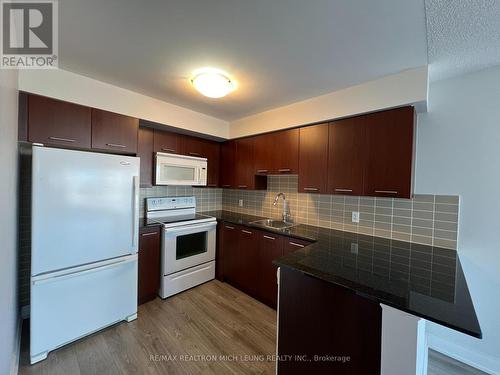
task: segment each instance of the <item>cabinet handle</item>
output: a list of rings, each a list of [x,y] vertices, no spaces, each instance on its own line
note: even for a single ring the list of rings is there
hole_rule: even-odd
[[[398,191],[386,190],[375,190],[375,193],[390,194],[398,194]]]
[[[246,234],[253,234],[253,232],[245,230],[242,229],[241,231]]]
[[[156,232],[152,232],[150,233],[145,233],[141,234],[142,237],[151,236],[158,234]]]
[[[318,191],[318,188],[310,187],[304,187],[303,190],[306,191]]]
[[[126,145],[118,144],[110,143],[106,143],[107,146],[111,147],[122,148],[126,148]]]
[[[53,136],[49,136],[51,137],[48,137],[48,139],[58,141],[68,142],[72,143],[77,141],[73,139],[72,139],[57,137]]]
[[[249,187],[246,185],[238,185],[238,188],[242,188],[245,189]]]
[[[257,173],[268,173],[268,170],[266,169],[261,169],[257,170]]]
[[[170,152],[172,153],[176,153],[176,150],[169,148],[161,148],[162,151]]]
[[[351,192],[354,190],[350,189],[346,189],[338,188],[333,189],[337,192]]]
[[[232,230],[234,230],[234,227],[226,225],[225,224],[225,228]]]
[[[290,245],[295,246],[300,248],[304,248],[306,246],[304,245],[293,242],[289,242]]]
[[[291,172],[291,169],[290,168],[287,168],[283,169],[278,169],[278,172],[281,173],[286,173]]]
[[[277,238],[269,236],[266,235],[263,236],[265,239],[274,240]]]
[[[200,154],[195,152],[189,152],[188,154],[192,156],[200,156]]]

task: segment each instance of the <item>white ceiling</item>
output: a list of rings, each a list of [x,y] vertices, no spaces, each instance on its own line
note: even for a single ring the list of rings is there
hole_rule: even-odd
[[[428,51],[430,67],[430,78],[435,81],[500,64],[500,0],[426,0],[426,6],[428,37]]]
[[[424,0],[203,0],[153,1],[125,0],[65,0],[59,2],[60,24],[60,68],[81,74],[227,120],[232,120],[272,108],[340,89],[407,69],[427,64],[426,22]],[[188,84],[187,79],[193,70],[205,66],[215,66],[233,74],[239,83],[239,89],[226,98],[215,100],[202,97]]]

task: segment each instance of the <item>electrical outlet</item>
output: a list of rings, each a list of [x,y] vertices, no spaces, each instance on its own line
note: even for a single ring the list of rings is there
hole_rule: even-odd
[[[351,243],[351,252],[352,254],[356,254],[357,256],[358,252],[358,243]]]
[[[360,213],[355,211],[353,211],[352,214],[352,222],[355,223],[359,223],[360,215]]]
[[[238,202],[239,207],[243,207],[243,199],[239,199]]]

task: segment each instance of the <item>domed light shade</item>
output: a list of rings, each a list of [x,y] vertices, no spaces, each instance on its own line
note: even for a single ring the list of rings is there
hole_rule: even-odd
[[[236,89],[236,83],[228,77],[226,73],[218,69],[212,68],[203,68],[195,71],[191,79],[191,82],[195,89],[205,96],[212,98],[220,98],[225,96]]]

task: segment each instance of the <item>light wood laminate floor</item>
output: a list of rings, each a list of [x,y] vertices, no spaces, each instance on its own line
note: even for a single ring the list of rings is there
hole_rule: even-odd
[[[215,280],[165,300],[157,299],[139,307],[138,319],[130,323],[121,323],[50,353],[46,360],[32,366],[29,365],[29,325],[24,324],[21,359],[19,374],[71,375],[143,374],[147,375],[166,374],[275,374],[275,363],[266,356],[275,354],[276,312],[227,284]],[[453,374],[470,375],[483,374],[449,358],[431,351],[429,358],[429,375]],[[195,356],[210,356],[203,359]]]

